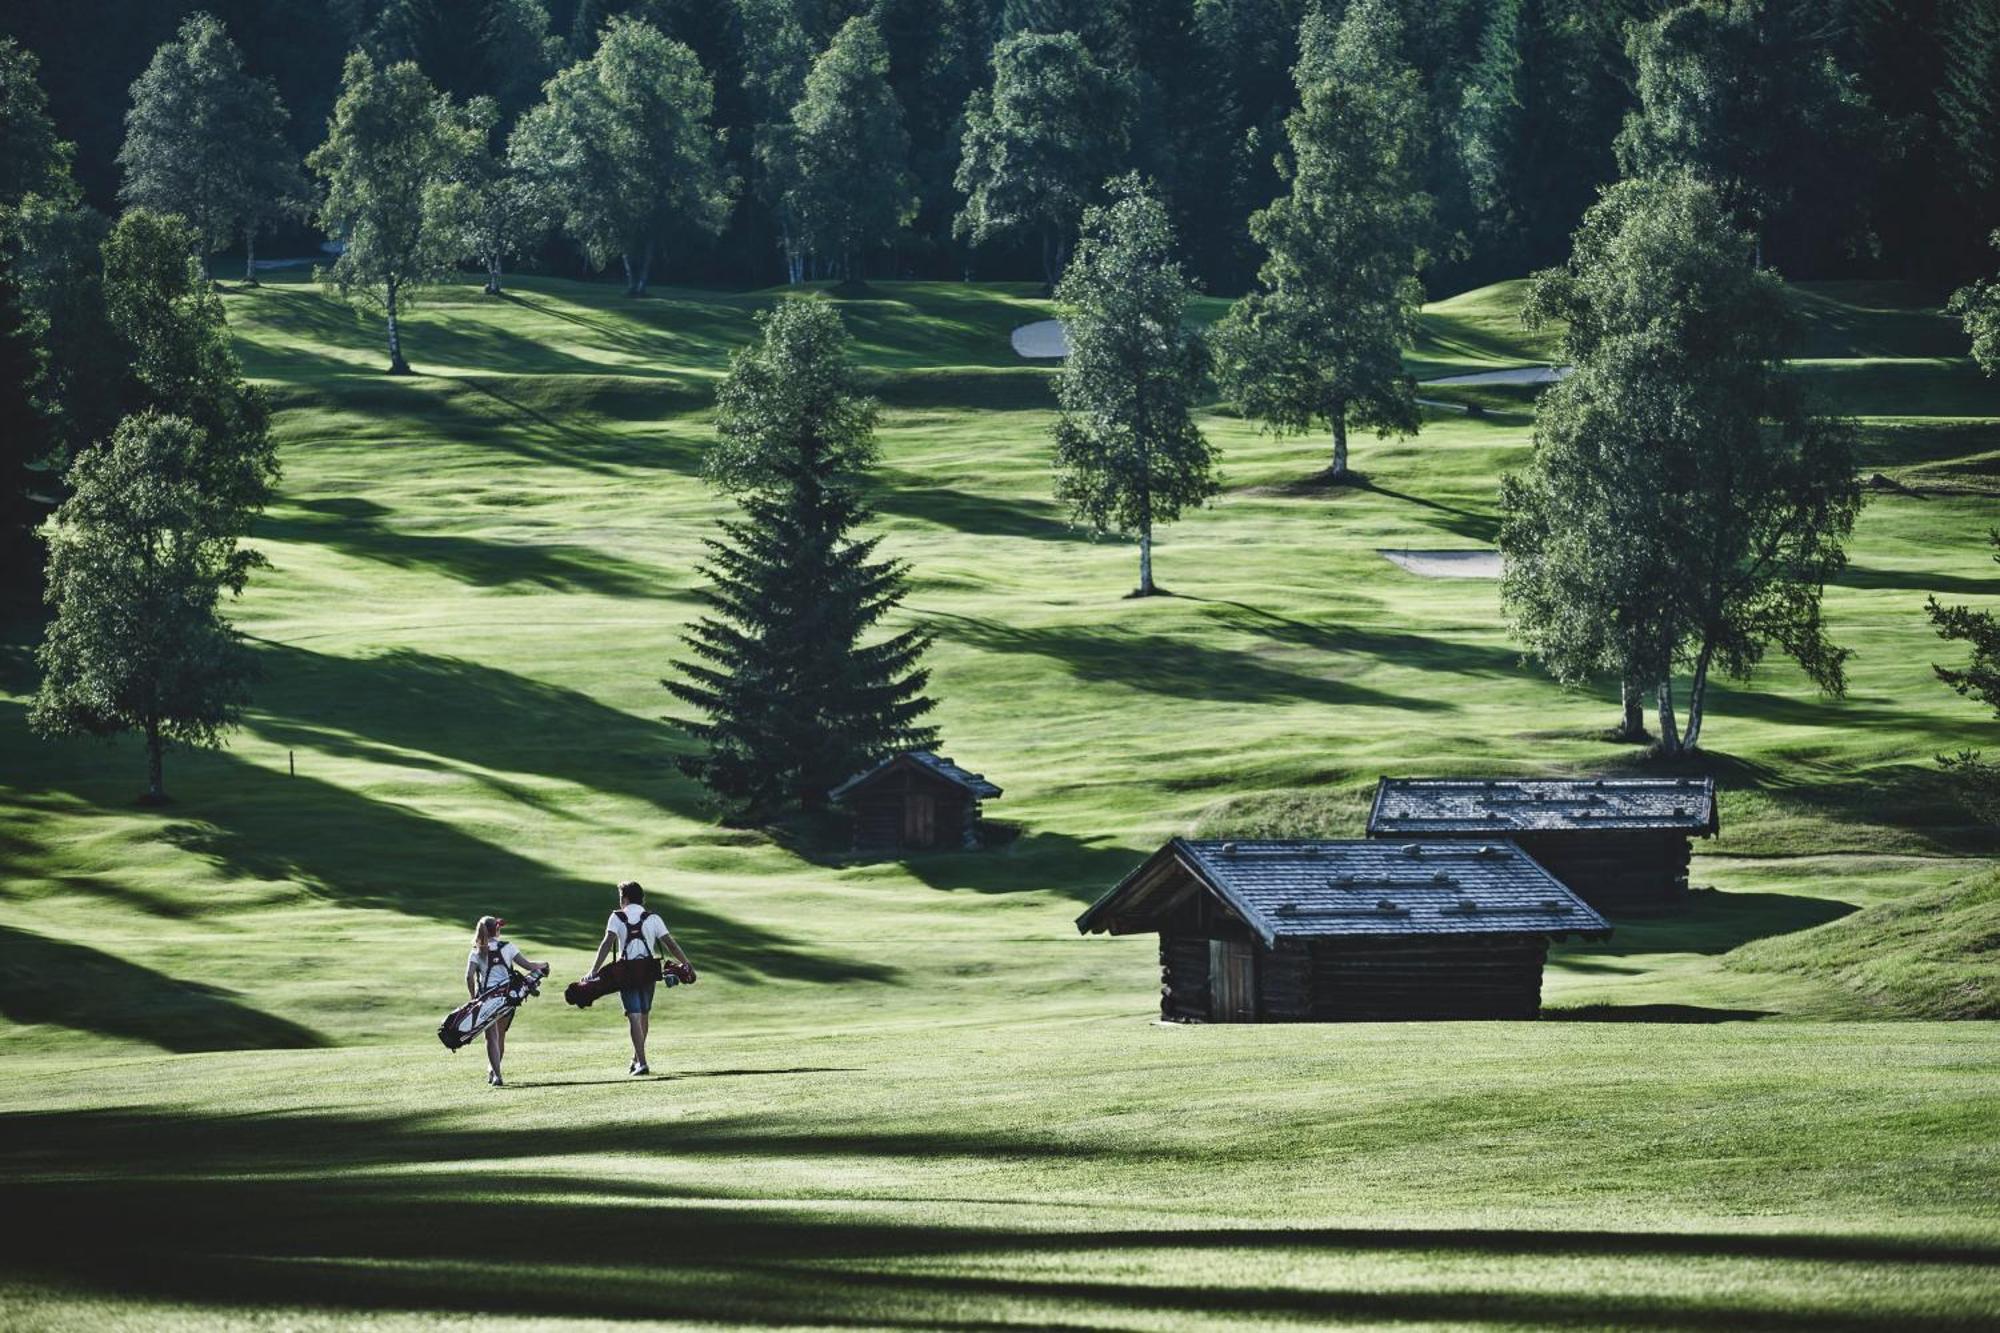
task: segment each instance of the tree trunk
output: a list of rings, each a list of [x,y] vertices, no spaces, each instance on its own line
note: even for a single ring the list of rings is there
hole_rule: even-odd
[[[167,802],[163,779],[163,743],[157,719],[148,719],[145,728],[148,762],[148,786],[143,803],[150,805],[160,805]]]
[[[1152,538],[1150,521],[1141,527],[1139,549],[1139,583],[1135,594],[1142,597],[1154,595],[1156,591],[1152,569]]]
[[[246,286],[256,286],[260,285],[256,269],[256,228],[248,226],[245,230],[246,255],[245,276],[244,281]]]
[[[1042,232],[1042,265],[1047,286],[1052,292],[1056,282],[1054,258],[1054,238],[1052,229],[1045,226]]]
[[[502,264],[501,257],[497,252],[487,255],[487,282],[483,293],[489,296],[498,296],[503,293],[502,280]]]
[[[1690,688],[1686,730],[1681,739],[1681,748],[1684,753],[1697,750],[1705,712],[1705,698],[1707,681],[1712,661],[1713,643],[1711,639],[1705,641],[1696,664]]]
[[[1344,479],[1347,475],[1348,451],[1347,424],[1345,420],[1345,400],[1336,404],[1331,415],[1334,445],[1328,476],[1336,480]]]
[[[1623,741],[1635,742],[1647,739],[1644,717],[1643,689],[1636,681],[1628,679],[1621,683],[1622,721],[1615,738]]]
[[[1659,752],[1667,756],[1677,756],[1683,752],[1678,732],[1671,677],[1667,675],[1659,682],[1657,693],[1658,716],[1660,729]]]
[[[393,375],[409,375],[411,370],[401,351],[398,317],[398,283],[392,279],[386,285],[387,338],[390,363],[389,373]]]

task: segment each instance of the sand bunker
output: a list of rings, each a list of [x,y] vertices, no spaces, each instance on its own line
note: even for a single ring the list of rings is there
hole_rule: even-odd
[[[1573,373],[1573,368],[1566,366],[1543,366],[1470,373],[1450,376],[1419,382],[1426,387],[1501,385],[1542,385],[1556,383]]]
[[[1502,559],[1498,550],[1474,548],[1450,550],[1380,549],[1379,554],[1406,571],[1421,577],[1498,579],[1502,573]]]
[[[1013,349],[1020,357],[1034,359],[1063,359],[1069,354],[1065,332],[1060,321],[1051,319],[1027,324],[1016,328],[1011,335]]]

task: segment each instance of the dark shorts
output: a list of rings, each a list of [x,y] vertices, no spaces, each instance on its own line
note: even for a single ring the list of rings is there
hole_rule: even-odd
[[[650,1013],[657,982],[649,981],[642,986],[620,990],[621,1001],[626,1014]]]

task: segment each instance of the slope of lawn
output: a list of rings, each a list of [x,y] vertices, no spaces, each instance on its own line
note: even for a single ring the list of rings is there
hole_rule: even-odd
[[[1990,604],[2000,590],[1987,547],[2000,401],[1912,292],[1853,285],[1806,288],[1802,369],[1861,419],[1866,469],[1884,474],[1826,609],[1853,658],[1848,696],[1829,701],[1782,663],[1716,694],[1702,767],[1721,783],[1723,836],[1698,848],[1695,908],[1553,956],[1542,1024],[1162,1028],[1151,942],[1076,937],[1074,914],[1172,833],[1280,828],[1356,834],[1378,774],[1645,770],[1640,754],[1603,741],[1612,694],[1559,691],[1519,661],[1489,581],[1415,578],[1377,550],[1490,545],[1497,475],[1526,457],[1530,397],[1482,393],[1485,416],[1438,413],[1409,441],[1356,440],[1362,488],[1316,487],[1326,440],[1273,440],[1218,410],[1205,419],[1226,473],[1219,502],[1162,533],[1156,568],[1173,597],[1131,602],[1134,548],[1074,533],[1049,495],[1047,369],[1013,357],[1008,331],[1049,311],[1030,288],[890,283],[842,304],[883,411],[876,528],[913,580],[899,623],[927,626],[945,751],[1002,785],[1000,846],[880,862],[721,825],[678,770],[668,677],[720,501],[699,480],[712,386],[776,292],[621,298],[609,287],[530,279],[504,300],[440,292],[405,330],[415,378],[384,378],[377,325],[295,281],[227,296],[247,369],[271,388],[286,477],[256,540],[273,561],[235,610],[265,669],[252,711],[225,751],[169,756],[170,807],[137,808],[143,761],[131,744],[42,743],[27,736],[31,630],[0,647],[0,1183],[36,1234],[0,1258],[0,1327],[467,1322],[502,1309],[543,1324],[656,1316],[694,1324],[1181,1327],[1269,1318],[1426,1326],[1976,1327],[2000,1317],[2000,1038],[1990,1024],[1865,1020],[1967,1011],[1927,1000],[1974,975],[1991,930],[1967,914],[1936,936],[1908,929],[1991,868],[1995,844],[1952,803],[1932,757],[2000,743],[2000,727],[1935,682],[1925,597]],[[639,878],[704,971],[701,985],[660,995],[652,1082],[626,1080],[619,1015],[533,1000],[515,1030],[505,1091],[434,1044],[476,915],[497,911],[530,955],[580,974],[623,877]],[[1412,365],[1426,374],[1548,361],[1554,345],[1517,327],[1518,283],[1436,304]],[[1892,1005],[1856,977],[1907,946]]]

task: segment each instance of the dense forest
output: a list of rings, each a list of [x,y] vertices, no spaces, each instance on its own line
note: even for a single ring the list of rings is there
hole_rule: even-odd
[[[1087,169],[1097,182],[1137,169],[1161,190],[1191,274],[1217,294],[1244,291],[1261,261],[1247,219],[1283,190],[1284,121],[1294,101],[1302,0],[178,0],[14,0],[0,26],[36,59],[57,133],[75,144],[74,173],[87,201],[108,212],[118,205],[132,84],[193,12],[213,13],[242,54],[244,70],[275,90],[295,160],[324,140],[349,52],[363,50],[380,66],[413,60],[432,85],[461,104],[486,96],[496,146],[542,101],[549,80],[597,54],[610,20],[630,15],[690,51],[712,88],[715,225],[690,225],[653,276],[656,281],[760,285],[807,276],[1044,277],[1048,237],[984,211],[975,171],[983,150],[1032,143],[1048,155],[1037,170]],[[1422,79],[1419,178],[1435,205],[1425,248],[1429,290],[1451,290],[1557,263],[1597,190],[1657,155],[1699,155],[1712,142],[1731,159],[1715,165],[1756,219],[1766,261],[1790,277],[1887,276],[1947,285],[1991,268],[1985,238],[2000,215],[2000,0],[1774,0],[1718,6],[1723,22],[1663,25],[1664,0],[1401,0],[1403,56]],[[791,213],[816,133],[868,137],[894,159],[849,194],[885,217],[843,221],[846,236],[803,246]],[[519,262],[570,275],[606,262],[605,251],[551,229],[534,238]],[[1679,103],[1664,144],[1626,127],[1645,96]],[[266,243],[316,248],[313,213],[295,210]],[[1024,107],[1044,118],[1007,141]]]

